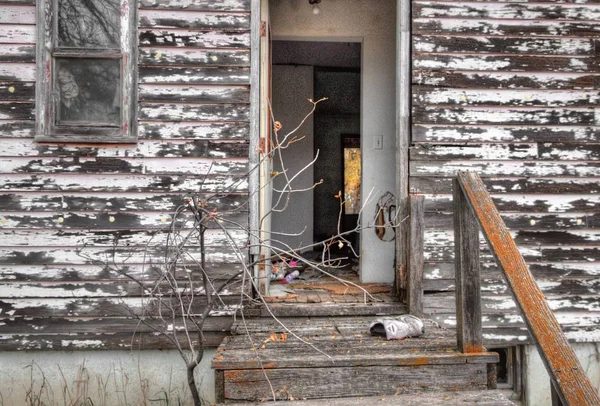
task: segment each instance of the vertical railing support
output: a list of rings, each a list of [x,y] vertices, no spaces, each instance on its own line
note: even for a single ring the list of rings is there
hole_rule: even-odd
[[[423,294],[424,246],[424,195],[410,195],[409,204],[410,211],[409,216],[409,228],[408,289],[407,295],[408,299],[408,309],[410,314],[420,317],[423,315]]]
[[[455,236],[454,240],[455,246],[456,311],[457,323],[457,343],[459,351],[467,353],[483,352],[481,308],[479,240],[479,230],[477,221],[468,204],[458,181],[455,179],[453,185],[454,219]]]

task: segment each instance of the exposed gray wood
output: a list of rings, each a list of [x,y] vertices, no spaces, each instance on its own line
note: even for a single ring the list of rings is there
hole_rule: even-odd
[[[139,63],[142,65],[158,65],[162,66],[169,65],[190,66],[188,65],[211,67],[244,67],[249,66],[249,52],[246,50],[222,50],[218,49],[212,50],[176,48],[152,48],[140,47],[138,51],[139,57]]]
[[[139,27],[144,28],[148,27],[167,28],[184,28],[202,30],[249,30],[250,26],[250,20],[249,15],[238,13],[208,13],[195,11],[173,10],[159,10],[154,9],[150,10],[141,9],[139,13]]]
[[[83,175],[78,177],[77,182],[73,183],[73,177],[67,174],[48,175],[44,174],[8,174],[0,176],[0,189],[15,191],[85,191],[118,192],[148,191],[163,192],[180,192],[187,193],[191,190],[201,190],[205,192],[247,192],[245,180],[238,177],[224,176],[185,175],[181,176],[139,175],[128,175],[124,174],[110,175]]]
[[[411,175],[451,176],[459,170],[470,170],[479,172],[484,177],[494,176],[499,177],[532,177],[537,178],[552,177],[556,179],[536,179],[531,181],[530,185],[543,184],[549,185],[557,181],[556,177],[569,177],[573,179],[565,179],[565,184],[590,184],[594,182],[593,178],[600,177],[600,166],[593,162],[580,162],[574,161],[564,164],[559,162],[525,161],[518,159],[514,159],[501,162],[472,160],[462,160],[433,162],[425,162],[411,161]]]
[[[396,181],[395,192],[397,199],[398,218],[403,219],[409,215],[409,191],[408,187],[409,169],[409,148],[411,137],[411,114],[410,110],[411,94],[411,25],[411,3],[399,1],[397,13],[398,17],[396,36],[396,48],[398,63],[396,70],[396,89],[397,93],[396,106],[397,127],[396,132]],[[408,246],[409,229],[408,224],[401,221],[396,229],[395,248],[395,294],[404,301],[406,301],[408,278],[409,244]]]
[[[388,396],[383,395],[367,397],[349,397],[337,399],[327,399],[327,406],[379,406],[382,404],[404,406],[439,405],[454,406],[462,406],[466,404],[472,405],[489,406],[510,406],[515,404],[510,401],[501,393],[494,391],[478,391],[470,390],[457,392],[455,391],[431,393],[426,392],[407,394],[396,394]],[[320,399],[318,400],[298,400],[294,401],[294,406],[315,406],[322,405],[324,401]],[[232,406],[243,404],[227,403]],[[222,371],[216,371],[217,374]],[[249,403],[243,403],[244,406]]]
[[[22,81],[35,82],[36,78],[36,71],[34,63],[6,63],[4,64],[0,64],[0,80],[5,81]]]
[[[11,44],[35,44],[35,35],[36,29],[35,25],[0,24],[0,43]]]
[[[21,24],[25,25],[30,24],[36,24],[35,15],[35,7],[30,5],[15,5],[9,4],[7,5],[1,5],[2,11],[0,14],[0,24]]]
[[[208,105],[196,104],[162,104],[140,103],[140,111],[139,115],[140,119],[149,120],[174,121],[222,121],[245,122],[249,119],[249,110],[248,105],[242,104],[212,104]]]
[[[172,0],[168,2],[157,0],[139,0],[139,8],[174,10],[187,10],[210,11],[238,11],[240,12],[249,11],[250,7],[250,0],[219,0],[203,1],[199,2],[194,0]]]
[[[23,45],[19,44],[15,45],[11,44],[0,44],[0,62],[7,62],[16,63],[31,62],[31,63],[35,62],[35,46],[31,45]]]
[[[261,7],[260,0],[251,0],[251,50],[250,103],[249,131],[250,145],[248,153],[249,168],[250,170],[248,178],[248,193],[249,223],[250,231],[249,235],[250,255],[255,256],[260,254],[260,243],[259,238],[261,231],[260,214],[260,159],[259,146],[261,131],[260,127],[261,95],[261,52],[260,48],[261,40]],[[265,286],[258,286],[259,290],[265,290]]]
[[[410,237],[409,254],[408,281],[407,292],[409,313],[418,317],[421,317],[423,310],[422,296],[423,296],[424,247],[424,195],[410,195],[410,224],[409,239]]]
[[[454,34],[458,35],[489,36],[493,35],[500,36],[546,36],[550,37],[561,36],[596,37],[600,31],[600,27],[592,21],[581,20],[577,21],[565,21],[549,19],[524,21],[507,19],[498,20],[490,19],[474,19],[467,22],[459,21],[465,17],[462,15],[457,18],[413,18],[413,33],[418,34]]]
[[[483,351],[482,327],[481,322],[481,303],[479,239],[479,231],[473,214],[457,181],[455,181],[453,190],[455,243],[454,243],[456,272],[457,346],[462,353],[477,353]]]
[[[515,3],[511,2],[502,2],[490,8],[486,1],[457,2],[433,1],[415,1],[413,7],[413,16],[433,18],[438,17],[479,18],[529,20],[543,19],[592,20],[600,19],[600,8],[597,4],[583,5],[566,3],[558,4],[546,4],[522,2]]]
[[[435,52],[440,53],[447,52],[470,53],[495,53],[518,54],[549,55],[594,55],[594,44],[593,40],[585,38],[547,38],[539,39],[535,38],[487,37],[480,38],[472,37],[444,36],[425,36],[413,35],[413,52]]]
[[[249,69],[244,67],[237,68],[227,67],[177,67],[149,66],[140,66],[138,71],[140,83],[154,83],[205,84],[231,84],[233,85],[249,83]]]
[[[445,108],[441,107],[418,107],[413,107],[413,118],[416,123],[424,123],[447,124],[453,123],[470,124],[498,124],[505,125],[509,124],[532,125],[540,123],[547,125],[569,124],[574,125],[596,125],[596,116],[593,109],[585,108],[572,108],[568,109],[554,108],[541,109],[533,107],[511,108],[499,108],[473,107],[468,108],[460,107]]]
[[[568,107],[586,106],[597,104],[600,100],[600,94],[594,91],[568,90],[551,90],[497,89],[457,89],[433,88],[422,86],[413,86],[413,105],[448,105],[471,106],[523,106]]]
[[[559,324],[530,273],[492,202],[480,178],[476,175],[458,173],[458,182],[484,234],[505,276],[521,312],[534,339],[552,382],[562,402],[571,405],[588,405],[600,404],[600,397],[586,376],[574,352],[563,335]]]
[[[0,350],[5,351],[55,351],[60,350],[65,351],[88,350],[156,350],[175,349],[173,344],[167,338],[150,333],[141,334],[134,331],[119,333],[103,333],[99,331],[86,333],[71,333],[67,335],[47,334],[3,334],[0,338]],[[225,332],[213,332],[207,331],[203,334],[205,339],[204,346],[208,348],[214,348],[219,346],[223,339],[229,334]],[[188,345],[186,335],[180,335],[181,345]]]
[[[226,32],[218,32],[212,31],[209,33],[188,30],[165,29],[161,30],[139,30],[139,42],[140,46],[180,47],[213,48],[248,48],[250,44],[249,32],[235,32],[234,34]]]
[[[413,84],[461,88],[508,88],[523,89],[527,88],[534,89],[593,89],[598,87],[600,80],[600,74],[581,73],[527,72],[477,72],[445,71],[425,69],[414,69],[413,74]]]
[[[595,56],[575,56],[571,57],[539,55],[535,56],[511,55],[503,55],[469,54],[465,55],[461,54],[425,54],[415,54],[413,61],[413,67],[419,69],[442,69],[472,71],[485,71],[500,72],[509,71],[520,72],[530,70],[546,72],[598,72],[598,68]]]
[[[262,307],[260,315],[263,317],[269,317],[273,315],[277,317],[319,317],[366,316],[376,316],[384,314],[402,314],[407,313],[406,305],[400,302],[377,302],[373,303],[321,303],[317,305],[310,303],[270,303],[269,308],[270,312]]]
[[[485,367],[478,364],[463,364],[460,369],[455,366],[416,366],[411,368],[395,367],[384,368],[378,367],[353,367],[336,368],[336,381],[327,379],[331,374],[331,368],[297,368],[268,370],[264,372],[260,370],[224,371],[225,389],[225,398],[233,400],[260,400],[270,393],[270,383],[276,390],[277,398],[281,400],[292,398],[321,398],[326,397],[393,395],[396,391],[411,392],[421,392],[425,386],[430,390],[449,390],[482,389],[486,388],[485,377]],[[351,377],[361,376],[360,380],[352,380]]]
[[[157,85],[151,84],[139,85],[139,101],[160,102],[177,102],[200,103],[212,103],[216,104],[225,103],[249,103],[249,91],[247,87],[241,86],[237,87],[231,86],[202,86],[186,85],[164,84]],[[2,89],[0,86],[0,93]]]
[[[248,126],[245,122],[237,123],[183,122],[160,123],[149,121],[141,121],[139,125],[139,134],[140,138],[156,139],[201,139],[205,138],[212,139],[248,139]]]

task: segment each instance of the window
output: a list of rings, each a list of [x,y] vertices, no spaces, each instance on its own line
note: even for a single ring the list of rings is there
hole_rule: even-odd
[[[111,142],[132,142],[136,140],[135,127],[135,70],[136,18],[134,1],[126,0],[38,0],[37,83],[36,104],[36,139],[42,141]]]

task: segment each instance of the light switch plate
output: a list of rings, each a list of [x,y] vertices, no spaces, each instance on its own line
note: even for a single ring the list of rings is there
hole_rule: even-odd
[[[376,135],[374,141],[374,149],[383,149],[383,135]]]

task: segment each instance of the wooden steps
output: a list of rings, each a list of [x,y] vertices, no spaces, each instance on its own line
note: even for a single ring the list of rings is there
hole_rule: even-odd
[[[330,399],[326,401],[327,406],[378,406],[387,405],[410,406],[463,406],[467,405],[488,406],[515,406],[516,404],[511,401],[503,394],[496,391],[484,390],[480,391],[442,392],[425,392],[413,394],[408,394],[388,396],[380,396],[358,397]],[[324,404],[324,399],[316,399],[314,400],[296,401],[291,405],[296,406],[320,406]],[[243,405],[247,405],[250,403],[239,403],[229,404],[230,406]],[[257,405],[264,403],[251,403]]]
[[[391,396],[399,394],[444,391],[483,390],[495,385],[495,363],[499,360],[496,353],[463,354],[456,351],[455,332],[442,329],[430,323],[426,323],[426,334],[422,337],[391,341],[369,335],[368,326],[376,317],[316,317],[312,318],[280,318],[288,332],[272,318],[252,319],[236,322],[232,330],[234,335],[226,338],[213,358],[213,367],[216,371],[217,401],[257,401],[276,398],[280,400],[373,396]]]

